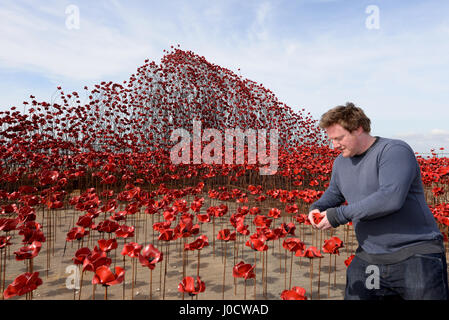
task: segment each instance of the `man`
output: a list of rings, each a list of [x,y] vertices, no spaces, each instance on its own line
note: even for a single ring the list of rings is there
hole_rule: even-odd
[[[320,120],[320,127],[324,128],[333,146],[342,152],[334,161],[330,184],[320,199],[310,206],[309,219],[313,227],[323,230],[334,228],[352,221],[359,245],[354,258],[348,268],[345,299],[354,300],[397,298],[408,299],[448,299],[447,267],[442,235],[425,200],[419,165],[412,150],[408,144],[402,141],[370,135],[370,120],[361,109],[348,102],[345,106],[338,106],[325,113]],[[313,214],[319,212],[323,218],[319,224],[314,223]],[[378,275],[378,281],[371,281]],[[348,205],[342,205],[346,200]]]

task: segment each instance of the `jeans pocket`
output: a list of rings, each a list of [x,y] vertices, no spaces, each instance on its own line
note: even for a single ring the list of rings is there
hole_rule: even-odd
[[[441,253],[431,253],[427,254],[416,254],[405,261],[406,266],[405,285],[406,290],[405,291],[406,299],[441,299],[446,300],[448,293],[447,276],[445,256]]]

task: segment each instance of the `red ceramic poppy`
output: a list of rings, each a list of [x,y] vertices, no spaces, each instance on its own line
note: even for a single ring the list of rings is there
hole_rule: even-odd
[[[123,255],[127,255],[130,257],[135,258],[139,257],[142,246],[137,243],[133,242],[131,242],[126,244],[125,244],[121,253]]]
[[[236,240],[236,233],[235,231],[231,233],[232,232],[228,229],[224,229],[219,231],[217,236],[217,240],[222,240],[227,242],[228,241],[232,241]]]
[[[106,239],[102,239],[98,240],[99,249],[104,252],[108,252],[112,250],[117,248],[118,244],[116,238],[112,238],[107,240]]]
[[[85,247],[78,249],[75,253],[75,257],[71,259],[76,265],[81,264],[83,264],[86,257],[90,255],[91,254],[91,250],[89,248]]]
[[[206,235],[200,235],[196,240],[191,243],[186,243],[184,246],[184,250],[200,250],[206,246],[209,246],[208,239]]]
[[[297,256],[306,257],[310,259],[318,257],[321,258],[323,257],[320,252],[316,247],[312,246],[310,246],[310,247],[301,252],[300,251],[296,251],[298,252],[294,255]]]
[[[259,227],[265,227],[269,228],[271,224],[272,220],[263,215],[256,215],[253,221],[253,224]]]
[[[121,225],[115,232],[117,237],[120,238],[127,238],[134,237],[135,226],[131,226]]]
[[[243,220],[241,223],[240,221],[237,225],[236,231],[239,232],[239,233],[244,235],[248,235],[250,232],[248,229],[248,225],[244,225]]]
[[[268,250],[268,246],[265,243],[265,241],[258,237],[259,238],[253,238],[249,237],[251,238],[244,244],[254,250],[260,251],[264,251]]]
[[[2,249],[9,245],[10,245],[12,244],[8,241],[11,239],[11,236],[0,236],[0,249]]]
[[[354,258],[355,256],[356,255],[352,255],[348,257],[344,262],[344,264],[347,266],[345,267],[349,267],[349,266]]]
[[[106,256],[106,253],[100,250],[95,246],[91,253],[85,257],[83,264],[83,272],[86,271],[90,271],[94,272],[98,267],[103,265],[108,266],[111,264],[112,260]]]
[[[313,214],[313,219],[315,224],[319,224],[324,217],[324,216],[321,215],[321,213],[316,212],[314,213]]]
[[[281,210],[280,210],[276,208],[272,208],[272,210],[271,208],[268,214],[268,216],[274,218],[274,219],[278,219],[279,218],[281,214]]]
[[[0,220],[0,231],[2,230],[6,232],[8,232],[16,229],[17,225],[19,222],[19,220],[18,219],[14,219],[2,218]]]
[[[306,215],[302,214],[297,214],[299,215],[295,215],[294,217],[296,221],[300,224],[304,223],[306,219],[308,220]]]
[[[173,229],[164,229],[160,234],[158,238],[158,240],[165,241],[170,241],[175,239],[175,234]]]
[[[343,247],[343,242],[337,237],[331,237],[330,239],[324,240],[323,252],[331,254],[338,254],[339,256],[339,251],[338,249]]]
[[[203,206],[204,202],[204,198],[196,198],[192,203],[190,207],[195,213],[199,213],[202,206]]]
[[[18,276],[6,289],[3,294],[4,299],[8,299],[15,296],[21,296],[34,290],[43,283],[39,276],[39,272],[31,273],[27,272]]]
[[[200,277],[197,277],[195,285],[195,281],[193,277],[185,277],[182,281],[178,286],[178,291],[187,293],[192,296],[200,293],[205,291],[205,282],[201,281]]]
[[[122,268],[118,266],[115,267],[115,274],[110,270],[109,266],[103,265],[102,265],[97,268],[96,268],[94,276],[92,280],[92,284],[100,284],[104,286],[109,286],[119,284],[124,281],[125,270]]]
[[[89,231],[86,230],[82,227],[73,227],[67,234],[66,241],[81,240],[84,236],[89,234]]]
[[[296,214],[299,210],[299,208],[297,204],[296,203],[292,205],[286,205],[285,211],[290,214]]]
[[[283,231],[286,234],[295,235],[296,226],[295,225],[293,222],[289,222],[288,224],[282,223],[280,226],[280,227]]]
[[[143,248],[138,257],[140,262],[142,266],[145,266],[152,270],[156,267],[156,263],[157,263],[163,260],[163,254],[151,244],[149,244]]]
[[[212,217],[208,214],[196,214],[196,216],[199,222],[206,223],[211,221],[210,217]]]
[[[282,291],[281,295],[281,299],[284,300],[307,300],[307,298],[305,294],[306,292],[304,288],[300,287],[294,287],[290,290],[286,290]]]
[[[111,220],[107,219],[99,223],[95,228],[97,231],[102,232],[111,233],[116,231],[120,226],[116,221]],[[94,229],[94,226],[91,227]]]
[[[249,214],[252,215],[258,215],[262,212],[261,211],[259,207],[253,207],[249,210]]]
[[[87,214],[79,217],[77,222],[76,225],[85,228],[90,228],[92,225],[92,220],[93,218],[89,215]]]
[[[233,267],[233,276],[239,278],[244,278],[245,280],[253,278],[257,277],[256,276],[254,272],[255,265],[253,266],[250,264],[246,264],[242,261],[241,261]]]
[[[174,231],[176,238],[182,238],[189,237],[192,235],[198,234],[199,232],[199,225],[197,224],[193,225],[192,219],[190,218],[186,218],[188,219],[181,219],[181,220],[177,226],[175,227]]]
[[[26,259],[31,259],[37,256],[40,251],[41,247],[41,243],[37,241],[34,241],[31,245],[22,247],[19,250],[13,253],[17,256],[14,258],[18,261],[20,261]]]
[[[43,242],[47,241],[42,230],[41,231],[39,226],[39,228],[34,228],[24,227],[19,231],[19,235],[23,235],[24,239],[23,237],[22,243],[26,244],[30,244],[34,241]]]
[[[284,240],[282,245],[284,249],[287,249],[288,251],[297,253],[298,251],[302,252],[305,248],[305,244],[297,238],[288,238]]]

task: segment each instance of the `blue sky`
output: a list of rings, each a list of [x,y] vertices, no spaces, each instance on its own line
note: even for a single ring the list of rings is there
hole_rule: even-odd
[[[306,109],[316,120],[330,108],[351,101],[363,108],[372,121],[372,135],[403,139],[417,152],[428,152],[432,148],[444,147],[449,153],[449,1],[383,0],[322,0],[174,1],[51,1],[12,1],[0,0],[0,111],[15,106],[20,107],[31,93],[39,100],[51,101],[58,85],[66,92],[81,91],[85,84],[90,87],[102,81],[126,81],[147,58],[159,63],[165,49],[178,44],[185,50],[191,50],[214,63],[230,69],[244,77],[262,84],[274,92],[279,99],[295,110]],[[70,15],[65,12],[70,4],[79,9],[79,29],[69,29],[65,24]],[[371,5],[378,7],[378,29],[367,29],[366,22],[373,14],[365,10]]]

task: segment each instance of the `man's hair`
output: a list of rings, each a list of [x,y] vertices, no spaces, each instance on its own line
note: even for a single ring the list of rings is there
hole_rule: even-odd
[[[341,125],[342,127],[350,132],[352,132],[357,129],[361,126],[365,132],[370,133],[371,129],[370,127],[371,121],[365,114],[361,108],[357,107],[351,102],[347,102],[345,106],[341,105],[333,108],[328,111],[322,115],[319,124],[320,128],[325,129],[335,124]]]

